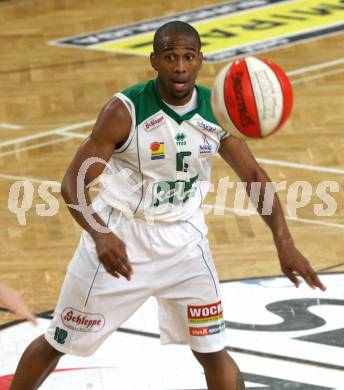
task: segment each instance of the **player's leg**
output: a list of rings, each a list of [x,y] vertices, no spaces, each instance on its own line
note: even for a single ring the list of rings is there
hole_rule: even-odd
[[[132,262],[135,273],[129,282],[123,277],[117,279],[108,273],[99,261],[94,242],[87,233],[83,233],[77,250],[68,268],[67,274],[62,288],[59,300],[54,312],[54,317],[44,336],[34,341],[25,352],[16,372],[11,390],[33,390],[37,388],[54,368],[63,354],[69,354],[79,356],[90,356],[98,349],[100,345],[148,299],[151,294],[151,287],[150,282],[147,278],[147,263],[150,270],[149,258],[131,242],[126,241],[128,254]],[[130,230],[131,226],[123,221],[118,234],[120,238],[125,237],[125,232],[130,237],[134,236]],[[138,236],[145,238],[143,232],[139,231]],[[24,382],[25,387],[15,387]],[[30,372],[33,366],[35,372]],[[30,378],[30,382],[26,379]]]
[[[218,276],[212,258],[202,221],[192,220],[185,224],[184,236],[180,233],[181,241],[177,236],[179,227],[175,228],[175,240],[180,242],[179,252],[182,256],[179,261],[161,260],[156,267],[160,272],[161,288],[156,291],[159,307],[159,316],[161,339],[162,344],[173,343],[184,343],[189,345],[198,360],[204,368],[207,382],[210,390],[236,390],[245,388],[238,366],[225,350],[227,340],[225,332],[225,327]],[[168,272],[164,272],[164,263],[168,268]],[[187,243],[194,243],[191,248]]]
[[[243,378],[235,362],[224,349],[220,351],[212,353],[201,353],[193,351],[194,355],[203,368],[205,373],[208,389],[209,390],[244,390],[245,386]]]
[[[22,356],[17,367],[14,378],[10,387],[10,390],[20,390],[37,389],[40,385],[53,370],[58,363],[63,353],[59,352],[48,343],[42,335],[36,339],[27,347]]]

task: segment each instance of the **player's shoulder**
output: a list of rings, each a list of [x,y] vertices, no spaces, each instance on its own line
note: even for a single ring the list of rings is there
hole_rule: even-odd
[[[210,100],[211,98],[211,89],[203,85],[197,84],[196,83],[196,87],[198,94],[199,94],[206,99]]]
[[[126,88],[121,93],[134,102],[135,101],[139,99],[142,95],[144,95],[150,90],[151,86],[151,80],[147,82],[139,83]]]
[[[207,120],[217,125],[218,124],[216,119],[212,111],[211,102],[211,89],[205,86],[197,84],[196,87],[197,92],[198,96],[198,114],[202,116]]]

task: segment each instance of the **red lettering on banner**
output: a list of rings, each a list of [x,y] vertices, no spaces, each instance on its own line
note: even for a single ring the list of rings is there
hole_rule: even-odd
[[[221,301],[218,302],[213,304],[200,306],[188,306],[188,318],[191,319],[203,319],[220,315],[224,312],[222,306]]]
[[[191,336],[208,336],[209,332],[208,327],[189,327],[189,331]]]
[[[77,331],[88,332],[96,332],[103,328],[105,323],[105,319],[103,315],[99,313],[85,313],[69,307],[64,310],[61,315],[62,321],[66,327]]]
[[[158,116],[160,117],[156,117],[151,119],[147,121],[143,124],[143,127],[145,131],[150,131],[154,128],[159,126],[165,123],[165,119],[163,115]]]

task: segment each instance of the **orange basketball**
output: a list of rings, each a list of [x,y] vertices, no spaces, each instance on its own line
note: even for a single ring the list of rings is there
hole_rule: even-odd
[[[235,60],[224,67],[219,73],[215,79],[212,91],[212,109],[215,116],[220,125],[234,135],[240,138],[264,138],[278,130],[289,117],[292,109],[293,97],[292,87],[290,81],[284,71],[276,64],[266,59],[251,56]]]

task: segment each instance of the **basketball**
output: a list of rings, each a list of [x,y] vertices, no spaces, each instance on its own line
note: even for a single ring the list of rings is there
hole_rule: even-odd
[[[229,131],[229,133],[240,138],[264,138],[278,130],[288,118],[291,112],[293,100],[292,86],[285,72],[276,64],[266,59],[250,56],[237,59],[227,65],[219,72],[214,81],[211,100],[212,110],[220,126]]]

